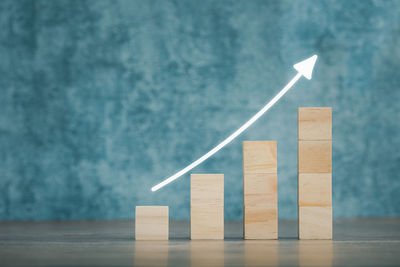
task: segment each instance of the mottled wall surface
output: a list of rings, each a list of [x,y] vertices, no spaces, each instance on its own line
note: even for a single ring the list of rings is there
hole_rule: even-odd
[[[312,81],[302,79],[280,102],[237,140],[193,171],[198,172],[221,172],[225,174],[225,219],[240,219],[242,215],[242,161],[241,140],[278,140],[279,217],[294,219],[297,215],[297,107],[302,106],[332,106],[334,119],[333,146],[333,186],[334,216],[400,216],[400,1],[123,1],[3,1],[0,7],[0,219],[51,219],[132,218],[135,205],[158,204],[169,205],[172,218],[189,218],[189,174],[156,193],[150,193],[150,187],[196,159],[223,139],[256,112],[296,74],[291,65],[317,52],[319,57]]]

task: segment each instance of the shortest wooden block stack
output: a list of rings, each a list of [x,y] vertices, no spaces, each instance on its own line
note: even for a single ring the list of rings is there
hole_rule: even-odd
[[[299,239],[332,239],[332,140],[332,112],[331,108],[323,107],[321,108],[299,108],[298,113],[298,208],[299,218],[298,223],[299,229]]]
[[[168,240],[169,220],[169,213],[168,206],[136,206],[135,215],[135,240]]]

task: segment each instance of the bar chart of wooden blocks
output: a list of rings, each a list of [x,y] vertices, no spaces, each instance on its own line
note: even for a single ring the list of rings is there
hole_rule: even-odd
[[[298,239],[332,239],[332,109],[328,107],[305,107],[298,109],[298,184]],[[243,239],[278,239],[278,149],[277,142],[273,140],[243,141],[243,159],[242,163],[243,171]],[[224,178],[224,174],[192,173],[190,177],[190,240],[224,240]],[[169,211],[167,206],[136,206],[135,223],[135,240],[169,240]]]
[[[298,211],[299,215],[298,224],[299,229],[298,231],[300,239],[332,239],[332,154],[331,150],[332,144],[332,113],[331,108],[299,108],[298,113]]]

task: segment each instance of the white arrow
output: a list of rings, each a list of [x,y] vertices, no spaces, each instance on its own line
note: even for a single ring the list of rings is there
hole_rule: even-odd
[[[303,76],[309,80],[312,78],[312,74],[315,63],[317,59],[317,55],[313,55],[313,56],[294,65],[293,66],[298,72],[286,86],[272,99],[259,111],[237,130],[215,147],[201,157],[173,175],[156,185],[151,188],[152,191],[156,191],[180,177],[206,160],[232,141],[249,127],[258,119],[272,107],[284,94],[289,91],[294,84]]]

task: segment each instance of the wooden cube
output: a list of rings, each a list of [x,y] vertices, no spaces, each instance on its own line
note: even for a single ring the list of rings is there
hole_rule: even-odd
[[[191,239],[224,239],[224,174],[191,174]]]
[[[252,206],[250,207],[244,207],[244,239],[278,239],[278,214],[277,207],[273,208],[266,206]]]
[[[299,173],[332,173],[332,152],[331,145],[332,141],[298,141],[298,169]]]
[[[299,174],[298,183],[298,206],[332,206],[332,175],[329,173],[315,173],[311,174]]]
[[[277,208],[277,196],[278,192],[277,183],[277,173],[262,173],[260,174],[248,174],[244,175],[244,180],[243,182],[244,186],[243,190],[244,194],[244,207],[255,207],[260,206],[272,208]]]
[[[332,108],[328,107],[306,107],[298,109],[298,140],[310,140],[314,141],[319,140],[332,140]]]
[[[243,169],[244,173],[277,173],[277,146],[276,141],[243,141]]]
[[[307,207],[299,207],[299,239],[332,239],[332,207]]]
[[[169,220],[169,213],[168,206],[136,206],[135,217],[135,240],[168,240]]]

